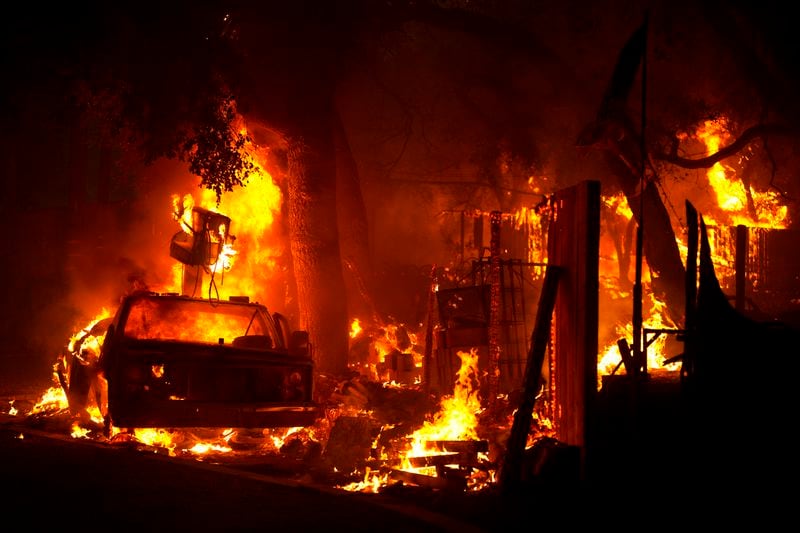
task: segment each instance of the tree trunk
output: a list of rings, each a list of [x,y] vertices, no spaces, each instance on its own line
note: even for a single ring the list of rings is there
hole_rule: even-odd
[[[288,152],[287,214],[289,225],[290,243],[299,309],[300,327],[307,329],[314,348],[316,369],[321,373],[338,374],[347,371],[348,333],[346,292],[342,273],[336,212],[336,175],[334,146],[329,117],[319,114],[316,121],[306,121],[302,135],[289,139]]]
[[[681,317],[684,309],[684,288],[685,272],[671,220],[659,193],[654,176],[648,178],[641,194],[641,150],[639,140],[628,131],[624,133],[617,131],[617,135],[607,135],[606,159],[627,199],[635,219],[639,224],[643,224],[644,238],[643,243],[644,255],[651,270],[652,278],[651,288],[656,296],[665,302],[668,310],[674,319]]]
[[[370,252],[368,222],[361,189],[358,170],[342,123],[337,113],[334,117],[333,129],[336,158],[336,188],[338,215],[339,238],[345,284],[348,291],[348,309],[350,317],[380,322],[380,318],[373,299],[374,291],[374,275]]]

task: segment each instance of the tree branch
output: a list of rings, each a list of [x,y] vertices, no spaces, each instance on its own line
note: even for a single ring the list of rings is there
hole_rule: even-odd
[[[765,138],[771,135],[797,136],[800,132],[794,127],[775,124],[760,124],[751,127],[744,131],[733,143],[706,157],[695,159],[684,158],[677,155],[677,143],[673,144],[669,153],[654,153],[652,158],[670,163],[683,168],[692,169],[710,168],[716,163],[737,153],[754,140],[758,138]]]

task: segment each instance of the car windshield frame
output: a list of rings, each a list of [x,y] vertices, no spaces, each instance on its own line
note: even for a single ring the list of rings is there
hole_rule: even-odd
[[[231,344],[235,338],[246,336],[268,336],[275,340],[279,338],[267,310],[259,304],[242,303],[179,297],[167,297],[150,295],[132,299],[129,304],[123,326],[123,337],[135,340],[152,340],[207,344]]]

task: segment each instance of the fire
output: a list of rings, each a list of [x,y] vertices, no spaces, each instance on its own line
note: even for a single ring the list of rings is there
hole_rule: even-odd
[[[445,440],[468,440],[477,439],[478,414],[481,410],[481,404],[478,395],[478,350],[473,348],[470,352],[458,351],[457,354],[461,362],[452,396],[447,396],[441,400],[440,410],[430,421],[426,421],[422,427],[411,435],[411,451],[409,455],[424,455],[424,444],[428,441]]]
[[[642,328],[655,330],[662,329],[673,329],[677,327],[669,318],[664,303],[659,300],[650,292],[647,296],[650,304],[647,318],[643,320]],[[679,363],[664,364],[667,358],[665,347],[667,338],[663,335],[656,337],[647,348],[647,368],[652,369],[658,369],[670,371],[679,371]],[[603,375],[609,375],[618,370],[620,359],[619,350],[615,341],[607,345],[599,352],[598,363],[598,379]],[[633,339],[633,325],[630,321],[626,322],[621,321],[616,324],[615,331],[618,338]],[[598,389],[600,385],[600,381],[598,381]]]
[[[780,204],[778,194],[773,191],[759,192],[751,186],[747,188],[743,179],[736,179],[736,170],[731,166],[716,162],[706,173],[708,181],[715,195],[720,212],[715,214],[703,213],[708,225],[727,226],[743,225],[751,227],[765,227],[775,229],[785,229],[789,226],[788,206]],[[698,127],[693,137],[703,143],[708,154],[716,153],[722,146],[729,144],[731,138],[729,121],[724,118],[708,120]]]
[[[65,411],[68,407],[68,402],[63,389],[59,386],[53,386],[46,390],[30,411],[30,414],[44,414],[56,411]]]
[[[362,330],[361,324],[359,319],[355,318],[351,323],[351,329],[349,334],[351,339],[358,337]]]
[[[423,356],[420,352],[418,335],[404,324],[385,324],[368,327],[364,325],[360,319],[356,318],[351,321],[349,334],[352,358],[350,365],[355,370],[370,378],[388,383],[394,382],[399,386],[419,382],[421,374]]]
[[[237,275],[213,282],[219,298],[245,294],[258,301],[283,302],[286,294],[280,283],[284,270],[284,240],[277,220],[281,217],[282,193],[270,174],[259,163],[261,156],[255,147],[246,147],[255,169],[245,188],[229,191],[220,199],[212,191],[204,189],[197,200],[190,194],[172,195],[172,213],[182,231],[192,234],[192,210],[195,206],[231,217],[230,227],[222,223],[214,229],[221,248],[217,260],[206,269],[219,274],[235,270]],[[438,411],[426,420],[420,428],[402,439],[405,445],[394,458],[397,470],[436,476],[436,467],[421,466],[413,459],[454,454],[446,449],[433,450],[432,442],[479,440],[479,417],[483,410],[479,396],[478,349],[456,353],[461,362],[452,395],[441,399]],[[356,318],[350,323],[351,346],[366,338],[369,352],[362,360],[350,363],[366,376],[384,382],[385,387],[404,387],[408,382],[398,382],[400,358],[410,361],[416,381],[423,363],[416,334],[403,324],[379,324],[373,327]],[[788,226],[788,211],[775,194],[758,192],[737,179],[733,168],[717,162],[706,174],[720,211],[718,221],[709,216],[709,222],[780,228]],[[615,302],[629,299],[633,265],[630,242],[625,240],[632,227],[633,214],[623,194],[602,197],[604,221],[600,246],[600,273],[603,289]],[[230,429],[212,437],[200,438],[190,432],[138,427],[124,432],[111,427],[111,440],[124,438],[168,452],[172,457],[182,452],[198,456],[234,453],[236,432]],[[528,262],[546,264],[546,217],[538,209],[522,208],[513,215],[514,227],[530,235]],[[612,333],[601,341],[597,367],[599,376],[614,373],[621,367],[616,339],[633,337],[633,324],[612,312]],[[197,317],[194,328],[155,332],[159,337],[200,339],[210,342],[226,337],[233,324]],[[645,305],[644,329],[675,329],[664,304],[649,291],[649,270],[644,266],[643,275]],[[111,314],[106,308],[70,338],[69,351],[74,351],[79,340],[88,357],[98,357],[104,336],[91,336],[92,327]],[[729,141],[726,121],[707,121],[694,133],[694,139],[702,143],[711,154]],[[363,480],[340,488],[351,491],[378,492],[389,483],[390,474],[366,467]],[[51,387],[36,404],[30,413],[49,413],[69,410],[63,388]],[[309,428],[290,428],[283,431],[265,431],[258,451],[281,449]],[[666,336],[659,336],[647,348],[647,368],[664,368]],[[178,263],[172,266],[172,292],[182,291],[186,266]],[[92,432],[75,421],[70,431],[74,438],[91,438]],[[90,420],[101,425],[103,419],[98,406],[89,406]],[[535,424],[549,431],[553,423],[534,412]],[[720,256],[730,245],[716,240]],[[157,376],[163,369],[155,365],[149,370]],[[478,480],[469,479],[473,487],[478,487]],[[677,363],[665,368],[677,371]]]
[[[134,431],[134,436],[137,441],[148,445],[163,448],[169,451],[170,455],[174,455],[175,443],[174,443],[172,433],[161,429],[147,428],[136,428]]]
[[[533,208],[522,207],[512,215],[515,229],[522,230],[529,235],[528,242],[528,254],[527,261],[533,263],[546,263],[547,259],[546,246],[546,216],[541,210]]]
[[[459,351],[457,354],[461,361],[452,396],[445,396],[440,402],[440,410],[432,417],[424,422],[423,426],[405,438],[405,449],[399,453],[399,464],[396,470],[435,476],[436,472],[435,467],[417,467],[412,464],[413,459],[433,456],[452,455],[447,449],[436,451],[431,444],[440,441],[469,441],[478,439],[478,416],[482,410],[478,389],[479,385],[478,350],[473,348],[470,352]],[[363,480],[340,487],[345,490],[376,493],[387,484],[390,476],[367,468]],[[477,486],[479,482],[473,481],[473,486]]]
[[[81,342],[81,350],[88,350],[94,361],[99,357],[100,350],[105,334],[95,335],[91,334],[93,328],[101,321],[111,316],[109,309],[104,307],[86,326],[71,336],[68,346],[69,352],[74,352],[77,348],[76,343]]]
[[[236,261],[236,276],[224,279],[224,287],[220,287],[222,297],[233,295],[247,294],[260,301],[278,302],[283,301],[284,295],[281,291],[278,298],[264,291],[276,286],[275,279],[280,280],[284,267],[282,260],[284,253],[283,239],[275,222],[279,218],[283,199],[281,191],[267,170],[260,164],[258,152],[254,149],[248,154],[254,167],[245,188],[240,188],[226,193],[218,203],[214,192],[204,189],[199,204],[208,209],[217,210],[224,213],[231,218],[233,227],[226,230],[235,234],[236,252],[231,247],[223,249],[221,260],[232,263],[233,255],[246,257],[246,261]]]
[[[628,303],[631,293],[634,263],[630,255],[635,252],[630,246],[626,246],[626,238],[633,235],[632,212],[623,193],[602,197],[602,208],[605,223],[601,233],[600,254],[600,274],[602,289],[610,300],[608,305],[612,306],[619,302]],[[621,358],[617,344],[617,339],[624,338],[629,340],[633,338],[633,323],[629,316],[612,313],[607,315],[612,321],[610,332],[600,339],[601,348],[598,354],[598,388],[603,376],[617,372],[620,368]],[[643,260],[642,276],[644,305],[642,325],[644,329],[673,329],[677,327],[669,317],[669,313],[664,302],[660,301],[650,290],[651,281],[646,260]],[[664,366],[664,362],[668,357],[665,350],[667,339],[663,334],[654,338],[647,348],[647,368],[678,372],[680,366],[676,363]],[[634,241],[628,240],[628,245]]]

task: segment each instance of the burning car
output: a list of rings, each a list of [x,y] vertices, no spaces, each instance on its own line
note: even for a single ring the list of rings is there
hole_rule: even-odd
[[[228,300],[202,299],[170,293],[138,292],[124,298],[113,317],[98,323],[105,331],[97,359],[89,357],[91,350],[74,348],[69,373],[60,372],[72,412],[85,411],[87,404],[96,401],[107,428],[237,427],[241,428],[296,427],[311,425],[317,419],[318,407],[313,398],[314,373],[312,348],[306,331],[291,330],[287,319],[279,313],[271,314],[263,304],[250,302],[249,297],[232,297]],[[93,331],[92,335],[102,335],[102,331]]]

